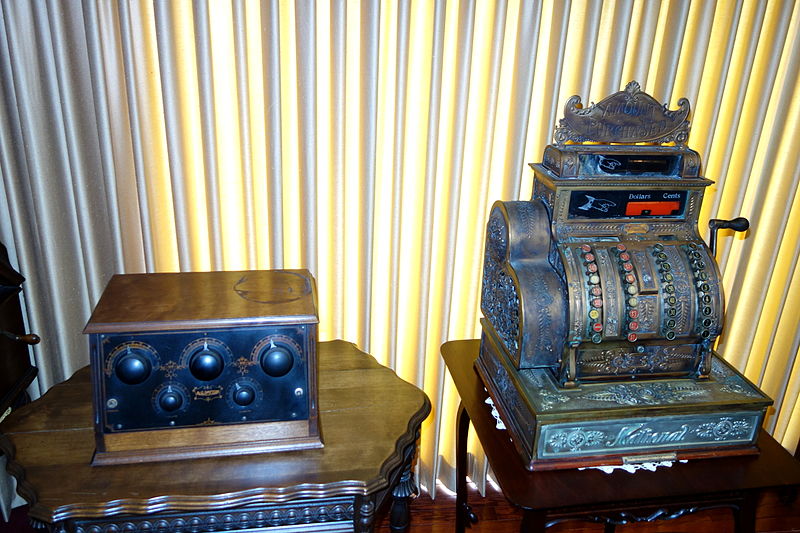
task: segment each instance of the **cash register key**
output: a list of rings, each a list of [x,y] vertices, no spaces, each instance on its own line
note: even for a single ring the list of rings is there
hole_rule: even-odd
[[[677,309],[673,307],[671,307],[667,309],[667,315],[671,317],[673,317],[677,316]]]
[[[629,272],[633,270],[633,266],[630,262],[626,262],[622,264],[622,267],[625,272]]]
[[[619,254],[619,259],[623,261],[630,261],[630,256],[627,252],[623,252]]]
[[[627,335],[627,340],[630,342],[636,342],[638,339],[638,335],[635,333],[632,332]]]
[[[713,322],[711,319],[707,318],[702,321],[702,325],[707,328],[711,326]]]
[[[591,338],[592,342],[596,344],[600,344],[602,341],[602,335],[599,333],[595,333]]]
[[[587,253],[592,251],[592,247],[588,244],[582,244],[580,248],[582,251]]]
[[[664,286],[665,293],[666,292],[670,294],[674,293],[675,291],[674,285],[670,284],[668,284]]]
[[[666,323],[666,327],[669,329],[673,329],[676,325],[676,321],[673,319],[668,319]]]
[[[625,245],[621,243],[618,243],[615,248],[616,248],[617,251],[622,252],[626,251],[627,249]]]
[[[600,298],[596,298],[592,300],[592,306],[596,308],[601,308],[603,304],[603,300]]]
[[[597,286],[593,286],[590,292],[591,292],[592,295],[598,297],[602,295],[602,291],[601,287]]]
[[[674,340],[676,336],[675,332],[673,331],[668,331],[665,333],[665,337],[669,340]]]
[[[632,284],[636,282],[636,278],[633,274],[629,273],[625,275],[625,281],[630,284]]]
[[[638,298],[634,297],[630,297],[627,302],[630,307],[637,307],[638,305]]]
[[[593,263],[588,263],[586,266],[589,273],[594,273],[598,271],[598,267],[597,264]]]
[[[600,278],[598,275],[594,274],[589,277],[589,283],[596,285],[600,283]]]
[[[587,263],[591,263],[595,261],[595,257],[594,254],[588,252],[584,254],[584,259]]]
[[[664,280],[662,281],[669,282],[667,283],[674,281],[674,278],[672,274],[668,272],[665,272],[662,279]]]
[[[592,327],[594,331],[599,333],[600,332],[603,330],[603,326],[601,323],[597,322],[592,325]]]
[[[638,291],[635,285],[629,285],[628,284],[627,289],[628,294],[632,295],[636,295]]]
[[[628,325],[628,329],[633,331],[638,330],[639,326],[639,323],[636,321],[631,321]]]
[[[628,312],[628,314],[629,318],[633,319],[637,319],[639,315],[639,313],[638,309],[630,309]]]
[[[660,266],[661,271],[664,272],[669,272],[671,269],[671,264],[667,262],[663,262]]]
[[[660,243],[656,243],[653,245],[654,255],[656,254],[654,253],[662,252],[664,249],[663,245]]]
[[[596,309],[591,309],[593,310],[589,311],[589,317],[593,320],[597,320],[600,316],[600,312]]]

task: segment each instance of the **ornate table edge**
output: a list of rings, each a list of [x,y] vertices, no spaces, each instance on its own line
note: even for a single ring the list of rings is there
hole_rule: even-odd
[[[17,480],[17,491],[29,504],[29,518],[41,523],[56,524],[77,518],[86,519],[106,518],[127,515],[145,515],[162,512],[201,511],[217,511],[261,504],[278,504],[298,500],[314,498],[334,498],[342,496],[354,496],[365,503],[370,495],[376,495],[392,487],[392,473],[399,482],[403,474],[403,465],[407,462],[409,467],[414,455],[421,425],[431,412],[431,403],[424,391],[402,379],[393,372],[396,378],[411,387],[417,388],[421,401],[414,415],[410,417],[405,432],[396,440],[394,453],[383,462],[376,477],[367,482],[348,480],[321,484],[299,484],[287,487],[262,487],[216,495],[169,495],[143,499],[119,499],[96,505],[72,504],[61,506],[51,511],[40,502],[35,488],[26,478],[24,467],[16,461],[15,447],[6,434],[0,432],[0,450],[7,458],[6,470]],[[380,507],[386,494],[384,492],[379,501],[373,501],[372,514]]]

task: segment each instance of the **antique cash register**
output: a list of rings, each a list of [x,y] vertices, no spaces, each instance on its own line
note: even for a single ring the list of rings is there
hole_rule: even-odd
[[[530,469],[548,469],[756,453],[755,439],[771,400],[714,352],[714,343],[722,330],[724,313],[721,277],[712,250],[700,236],[697,225],[704,189],[713,182],[701,176],[701,156],[685,146],[689,130],[689,101],[681,99],[672,111],[631,83],[624,89],[584,109],[578,96],[571,97],[541,164],[533,164],[534,182],[531,201],[495,202],[488,219],[481,302],[483,339],[476,366],[519,453]],[[712,222],[712,249],[718,227],[747,230],[746,219]]]

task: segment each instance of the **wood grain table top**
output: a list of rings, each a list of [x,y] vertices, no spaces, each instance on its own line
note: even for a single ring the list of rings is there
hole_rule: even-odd
[[[430,412],[430,403],[424,392],[398,378],[395,373],[345,341],[331,341],[318,344],[320,421],[324,448],[297,451],[109,466],[90,466],[95,444],[92,416],[90,368],[82,368],[69,380],[52,388],[43,397],[11,414],[0,426],[0,448],[8,457],[8,470],[18,479],[18,492],[31,503],[30,516],[50,523],[75,517],[99,517],[120,514],[141,514],[167,510],[217,509],[257,503],[281,502],[299,498],[373,494],[388,487],[390,474],[402,464],[404,450],[415,441],[420,424]]]

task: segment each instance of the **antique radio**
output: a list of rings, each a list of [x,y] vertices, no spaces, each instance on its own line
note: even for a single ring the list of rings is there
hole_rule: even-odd
[[[770,400],[712,351],[723,324],[723,298],[720,275],[713,253],[698,234],[697,223],[704,190],[712,182],[701,176],[700,155],[684,146],[688,133],[689,102],[682,98],[677,110],[668,110],[632,82],[623,90],[584,110],[577,95],[569,100],[555,136],[556,144],[546,147],[542,163],[533,165],[534,183],[531,201],[495,202],[488,219],[481,304],[483,336],[477,367],[523,459],[531,469],[652,460],[653,456],[670,458],[753,453],[757,433]],[[746,219],[715,221],[715,225],[746,229]]]
[[[316,291],[313,277],[306,270],[278,270],[270,271],[176,273],[113,275],[83,332],[90,336],[96,439],[95,464],[167,460],[188,457],[250,453],[322,446],[318,424],[316,366],[317,326]]]

